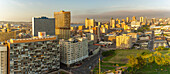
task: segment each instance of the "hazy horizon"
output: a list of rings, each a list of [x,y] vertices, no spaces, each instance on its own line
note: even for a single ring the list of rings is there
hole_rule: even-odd
[[[128,16],[130,17],[135,16],[139,17],[140,16],[145,16],[149,18],[160,18],[158,17],[165,18],[170,17],[170,5],[167,3],[170,3],[170,1],[166,0],[134,0],[121,0],[117,1],[113,0],[85,0],[87,1],[81,0],[63,0],[65,1],[59,0],[15,0],[0,0],[0,10],[1,8],[0,17],[0,21],[13,21],[18,22],[16,21],[23,22],[31,22],[32,17],[36,17],[45,16],[51,18],[53,18],[54,12],[58,12],[62,10],[69,11],[71,11],[72,20],[71,18],[72,23],[84,23],[85,18],[93,18],[97,20],[98,21],[109,21],[110,18],[120,18],[120,19],[124,18]]]

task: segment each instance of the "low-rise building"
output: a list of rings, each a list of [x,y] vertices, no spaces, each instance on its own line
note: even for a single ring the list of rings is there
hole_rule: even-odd
[[[160,46],[168,47],[168,45],[165,37],[159,36],[158,36],[154,38],[154,44],[153,48],[158,48]]]

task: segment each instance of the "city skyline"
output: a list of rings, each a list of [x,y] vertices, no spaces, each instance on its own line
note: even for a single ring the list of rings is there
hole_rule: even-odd
[[[0,6],[1,11],[0,14],[0,21],[18,21],[31,22],[31,18],[35,16],[41,16],[54,17],[53,14],[54,12],[58,12],[62,10],[69,11],[71,11],[72,20],[70,21],[73,23],[80,23],[84,22],[84,19],[87,18],[87,17],[96,19],[98,21],[110,21],[108,20],[112,17],[117,18],[124,18],[127,16],[131,16],[129,17],[136,16],[157,17],[170,17],[169,12],[170,14],[170,5],[168,4],[170,1],[166,0],[158,1],[160,0],[141,0],[143,1],[137,0],[136,1],[130,0],[128,1],[124,0],[118,1],[112,0],[108,0],[102,1],[104,0],[83,1],[76,0],[72,1],[67,0],[69,1],[49,0],[51,1],[43,0],[39,1],[27,0],[21,1],[23,0],[0,0],[1,1]]]

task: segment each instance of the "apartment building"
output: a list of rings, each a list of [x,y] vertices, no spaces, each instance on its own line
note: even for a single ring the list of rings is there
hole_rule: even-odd
[[[48,72],[54,70],[58,70],[60,67],[60,51],[58,43],[57,37],[53,36],[49,37],[36,38],[18,39],[11,39],[8,43],[8,57],[7,61],[8,65],[8,74],[40,74]]]
[[[67,65],[67,66],[71,66],[70,65],[80,61],[88,57],[88,42],[86,38],[84,37],[82,38],[78,38],[74,39],[70,38],[68,41],[64,40],[65,39],[60,40],[59,45],[60,43],[61,55],[61,62]]]
[[[118,36],[116,36],[116,48],[131,48],[132,46],[132,37],[125,34]]]
[[[7,74],[7,46],[0,45],[0,74]]]

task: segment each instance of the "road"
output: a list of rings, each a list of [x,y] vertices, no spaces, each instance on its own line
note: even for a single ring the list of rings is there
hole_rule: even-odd
[[[94,57],[89,58],[89,60],[84,61],[84,62],[80,67],[74,68],[70,68],[70,71],[74,74],[90,74],[91,69],[89,69],[89,67],[94,68],[96,64],[97,66],[99,57],[102,58],[101,53],[99,53],[93,56]]]
[[[71,73],[69,74],[90,74],[91,70],[90,68],[89,70],[89,67],[93,68],[97,65],[99,61],[98,62],[99,56],[102,60],[102,56],[100,51],[99,53],[98,53],[87,60],[84,60],[82,65],[78,67],[74,68],[69,68],[65,66],[62,65],[61,68],[62,69],[67,71]],[[58,74],[57,71],[53,71],[55,72],[51,72],[50,74]]]

